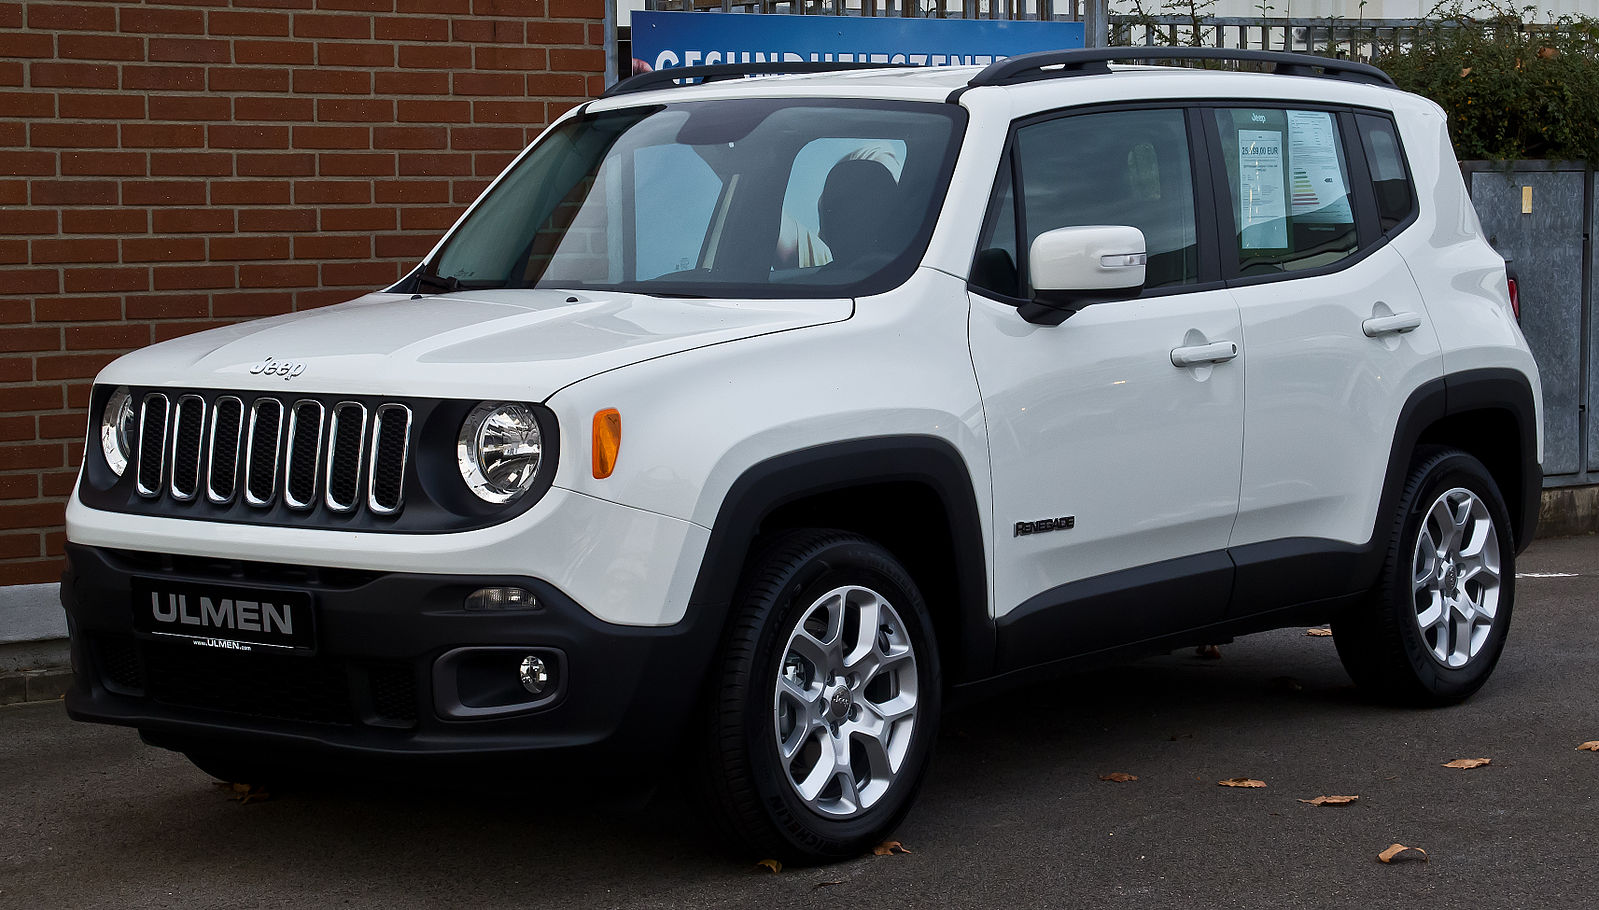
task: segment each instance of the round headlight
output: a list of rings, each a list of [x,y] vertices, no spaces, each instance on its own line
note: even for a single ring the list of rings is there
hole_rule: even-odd
[[[102,451],[108,466],[119,477],[123,475],[131,457],[135,418],[131,393],[127,387],[118,387],[113,392],[103,413],[99,433]]]
[[[533,484],[541,462],[542,440],[538,424],[531,408],[524,404],[508,402],[485,402],[472,410],[463,423],[458,437],[457,456],[461,476],[473,493],[486,502],[502,504],[511,502],[523,495]]]

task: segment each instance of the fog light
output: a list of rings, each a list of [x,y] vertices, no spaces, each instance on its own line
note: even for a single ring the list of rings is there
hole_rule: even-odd
[[[523,658],[519,667],[520,680],[523,687],[530,693],[537,695],[543,692],[549,681],[549,674],[546,664],[539,656],[529,655]]]
[[[490,587],[476,590],[466,598],[465,609],[474,611],[534,609],[538,607],[538,602],[532,593],[520,587]]]

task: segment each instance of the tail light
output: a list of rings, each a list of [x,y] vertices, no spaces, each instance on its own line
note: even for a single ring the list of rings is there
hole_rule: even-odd
[[[1508,290],[1510,303],[1515,317],[1519,323],[1521,319],[1521,310],[1519,300],[1518,284],[1517,279],[1513,277],[1508,277]]]

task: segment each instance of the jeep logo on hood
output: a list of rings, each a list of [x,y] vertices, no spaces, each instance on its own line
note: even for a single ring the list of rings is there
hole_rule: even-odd
[[[305,364],[298,362],[285,360],[281,361],[269,356],[249,368],[252,375],[264,375],[268,376],[277,375],[282,376],[285,381],[298,376],[305,371]]]

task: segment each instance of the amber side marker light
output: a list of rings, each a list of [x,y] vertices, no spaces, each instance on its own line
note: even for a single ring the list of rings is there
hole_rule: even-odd
[[[621,421],[618,409],[611,408],[596,412],[593,419],[592,450],[592,466],[594,479],[602,479],[609,477],[614,470],[619,452],[621,437]]]

